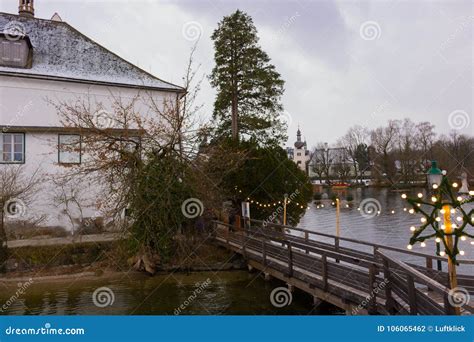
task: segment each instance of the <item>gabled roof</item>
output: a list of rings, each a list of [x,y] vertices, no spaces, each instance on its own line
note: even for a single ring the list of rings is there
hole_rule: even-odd
[[[21,27],[29,38],[33,46],[33,64],[31,69],[24,69],[0,66],[0,75],[22,75],[31,77],[92,83],[108,84],[118,86],[149,88],[168,91],[183,92],[183,88],[160,79],[132,64],[100,45],[81,33],[65,22],[31,18],[0,12],[0,33],[10,26]]]

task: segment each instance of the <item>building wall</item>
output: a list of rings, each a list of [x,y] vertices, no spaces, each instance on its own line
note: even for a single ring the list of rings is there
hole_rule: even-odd
[[[110,87],[84,84],[0,76],[0,125],[5,126],[3,131],[24,133],[24,130],[15,127],[21,126],[40,127],[60,127],[61,125],[57,112],[53,105],[47,102],[58,103],[62,101],[89,101],[93,109],[101,102],[105,110],[113,112],[111,94],[126,103],[139,94],[143,99],[136,103],[134,110],[145,117],[149,117],[154,114],[148,107],[146,103],[149,96],[153,97],[157,104],[162,104],[164,100],[176,101],[176,94],[156,91],[146,91],[129,88]],[[60,176],[69,171],[70,166],[63,166],[58,164],[58,132],[39,131],[25,132],[25,163],[20,165],[0,164],[0,172],[9,168],[21,167],[25,176],[30,177],[35,174],[41,179],[38,189],[31,200],[26,203],[25,215],[21,220],[34,220],[40,217],[44,218],[40,224],[42,226],[60,226],[70,230],[78,227],[73,223],[65,212],[66,208],[58,199],[63,191],[74,191],[76,197],[80,200],[83,217],[92,217],[97,216],[97,209],[95,205],[100,194],[104,197],[103,189],[83,178],[75,180],[74,189],[62,189],[52,180],[58,180]],[[78,221],[81,215],[78,207],[71,205],[67,212]]]

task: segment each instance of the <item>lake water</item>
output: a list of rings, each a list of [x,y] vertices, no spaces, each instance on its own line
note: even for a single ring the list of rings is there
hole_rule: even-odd
[[[403,192],[414,198],[420,192],[425,193],[424,190],[417,189],[401,192],[383,189],[360,188],[347,190],[340,198],[345,198],[349,194],[353,196],[352,204],[342,202],[340,220],[340,236],[370,242],[406,249],[411,235],[410,226],[420,226],[421,214],[409,214],[408,210],[410,207],[406,201],[400,197]],[[323,207],[318,208],[318,204],[311,204],[305,215],[301,220],[298,227],[313,231],[336,235],[336,209],[331,205],[332,201],[328,200]],[[459,259],[474,259],[474,247],[469,240],[459,242],[459,249],[465,252],[464,257],[459,255]],[[426,247],[422,248],[419,244],[414,245],[412,250],[427,254],[435,255],[436,245],[433,239],[426,241]],[[397,254],[401,258],[407,261],[419,263],[420,259]],[[342,242],[341,246],[363,249],[353,244]],[[329,242],[333,241],[312,235],[311,238]],[[368,247],[364,250],[372,252],[372,248]],[[466,207],[472,209],[473,205]],[[429,226],[426,231],[430,230]],[[379,215],[376,211],[380,211]]]
[[[176,313],[188,315],[199,314],[225,314],[229,315],[252,314],[278,315],[283,314],[340,314],[340,311],[328,305],[320,307],[315,311],[312,306],[312,298],[305,294],[295,291],[291,305],[280,308],[274,307],[270,301],[270,295],[273,289],[284,284],[275,280],[266,282],[256,273],[249,273],[245,271],[228,271],[224,272],[204,272],[185,274],[159,275],[152,277],[140,274],[124,274],[116,277],[84,280],[76,278],[54,282],[34,282],[25,289],[25,294],[14,300],[2,314],[33,315],[105,315],[109,314],[162,315],[172,315]],[[408,243],[410,235],[409,226],[419,224],[419,216],[410,214],[403,209],[407,207],[405,201],[401,199],[400,194],[389,190],[359,189],[348,192],[355,198],[348,208],[343,202],[341,213],[341,236],[404,248]],[[330,201],[322,208],[312,203],[300,223],[299,227],[330,234],[335,234],[335,210]],[[93,303],[93,292],[102,287],[109,288],[113,295],[113,304],[102,308]],[[7,285],[0,283],[0,306],[9,301],[23,284],[11,284]],[[414,250],[434,255],[435,243],[430,241],[424,249],[415,245]],[[369,200],[379,208],[365,208],[366,215],[362,215],[363,210],[357,210],[363,200]],[[473,246],[467,242],[461,242],[461,249],[465,250],[467,258],[473,258]],[[462,273],[474,274],[471,269],[464,268]],[[351,244],[341,244],[354,248]],[[181,312],[176,312],[182,304]],[[369,210],[376,210],[379,214]],[[206,286],[201,285],[208,281]]]
[[[225,271],[223,272],[201,272],[186,274],[159,275],[152,277],[140,274],[123,275],[94,280],[71,279],[45,283],[35,282],[26,288],[25,295],[14,301],[3,314],[12,315],[170,315],[178,314],[187,315],[283,315],[334,314],[341,312],[327,304],[313,311],[312,298],[301,292],[295,291],[291,304],[281,308],[276,308],[271,304],[270,297],[272,290],[284,284],[276,280],[266,281],[256,273],[250,273],[246,271]],[[106,286],[113,295],[113,303],[104,307],[98,307],[93,300],[95,291]],[[19,284],[11,284],[7,286],[0,285],[0,304],[7,303],[11,296],[17,291]],[[110,302],[112,297],[104,294],[102,301],[96,296],[99,306]]]

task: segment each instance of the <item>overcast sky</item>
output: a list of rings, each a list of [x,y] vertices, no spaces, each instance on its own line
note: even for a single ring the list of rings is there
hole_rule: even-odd
[[[209,74],[213,66],[213,51],[210,36],[222,17],[238,9],[245,11],[253,17],[259,33],[261,46],[269,55],[286,82],[286,90],[283,101],[289,123],[290,144],[294,141],[298,123],[310,146],[325,141],[332,143],[352,125],[359,124],[374,128],[385,123],[389,119],[401,119],[408,117],[415,121],[432,121],[439,133],[448,133],[454,126],[461,133],[474,134],[473,99],[473,48],[474,14],[471,1],[268,1],[225,1],[207,0],[171,1],[145,0],[63,1],[35,0],[36,17],[49,19],[55,11],[69,24],[114,52],[161,78],[181,85],[186,61],[195,38],[201,33],[196,60],[202,64],[201,73]],[[215,94],[206,79],[200,97],[206,112],[211,113]],[[0,0],[0,12],[17,13],[18,0]]]

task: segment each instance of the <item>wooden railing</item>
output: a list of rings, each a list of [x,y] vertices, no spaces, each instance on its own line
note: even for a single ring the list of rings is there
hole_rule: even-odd
[[[387,286],[385,287],[386,305],[387,312],[393,312],[395,302],[400,306],[407,307],[410,314],[415,315],[420,314],[425,315],[442,314],[451,315],[455,314],[454,308],[449,301],[450,294],[448,288],[430,278],[403,262],[395,259],[377,250],[377,256],[380,257],[383,265],[383,271],[384,277],[387,281]],[[420,288],[422,285],[430,291],[429,295]],[[465,305],[465,309],[471,312],[474,312],[472,307]]]
[[[433,266],[439,261],[443,265],[442,268],[446,270],[448,261],[447,257],[426,254],[401,248],[374,243],[351,238],[341,237],[325,233],[316,232],[305,229],[269,223],[258,220],[250,220],[247,224],[248,229],[253,230],[263,227],[281,232],[283,238],[290,239],[294,238],[307,243],[318,244],[323,248],[330,248],[336,251],[342,251],[371,261],[375,260],[376,251],[388,251],[403,255],[400,259],[419,258],[417,264],[410,262],[405,262],[410,266],[446,286],[449,284],[449,277],[447,272],[437,270]],[[474,277],[461,272],[458,276],[458,285],[467,289],[469,292],[474,294]],[[461,267],[465,266],[470,268],[470,270],[474,269],[474,259],[458,259],[457,262]],[[318,237],[323,237],[332,240],[333,244],[317,241]],[[351,248],[346,248],[341,246],[342,242],[346,242],[351,244]],[[290,232],[300,232],[303,238],[296,237]],[[367,248],[371,249],[371,253],[362,250]]]
[[[245,259],[258,265],[263,272],[273,272],[283,280],[288,282],[293,281],[298,284],[305,284],[305,290],[314,295],[312,288],[323,292],[323,296],[332,298],[332,303],[338,305],[337,298],[356,307],[363,303],[363,309],[367,312],[390,314],[453,314],[454,310],[447,299],[448,291],[445,285],[431,279],[428,271],[422,267],[410,265],[393,257],[383,250],[394,250],[406,253],[404,250],[341,237],[338,241],[348,241],[377,247],[370,253],[340,246],[334,236],[297,229],[305,233],[303,238],[289,234],[284,230],[296,228],[275,225],[267,226],[254,224],[262,221],[245,222],[245,228],[215,221],[215,237],[219,243],[243,255]],[[334,245],[309,239],[310,234],[320,235],[335,238]],[[474,288],[474,277],[466,275],[461,278]],[[425,258],[437,258],[410,251],[408,254],[421,256]],[[471,307],[467,306],[466,311],[472,311]],[[471,264],[470,260],[462,261]]]

